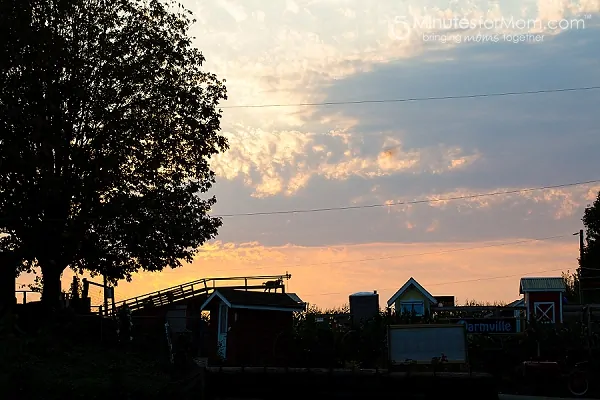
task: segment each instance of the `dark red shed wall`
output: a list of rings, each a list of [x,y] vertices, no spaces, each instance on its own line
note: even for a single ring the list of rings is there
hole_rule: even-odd
[[[285,311],[257,310],[247,309],[230,309],[229,318],[229,325],[231,329],[228,334],[227,343],[227,357],[229,362],[238,365],[256,366],[271,365],[275,362],[276,356],[274,352],[276,341],[282,332],[289,330],[293,327],[293,313]]]
[[[555,317],[556,323],[560,323],[561,319],[560,315],[562,298],[562,293],[558,292],[533,292],[528,294],[529,300],[528,309],[531,316],[531,320],[534,320],[535,306],[535,302],[553,302],[555,309]]]

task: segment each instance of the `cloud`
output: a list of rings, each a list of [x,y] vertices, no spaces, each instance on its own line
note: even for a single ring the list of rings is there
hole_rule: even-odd
[[[512,182],[515,176],[534,185],[539,184],[539,173],[546,171],[571,139],[558,137],[574,120],[592,130],[592,119],[583,116],[592,103],[583,96],[578,96],[587,106],[574,102],[568,115],[561,113],[558,105],[548,106],[552,98],[539,96],[534,103],[529,98],[470,101],[469,110],[465,109],[467,102],[404,104],[321,107],[302,106],[226,109],[223,126],[233,145],[231,151],[214,162],[220,177],[231,181],[240,178],[244,185],[253,188],[252,195],[261,198],[282,194],[289,197],[310,189],[318,176],[330,181],[346,181],[352,177],[376,181],[381,177],[402,176],[402,186],[410,175],[424,180],[429,175],[447,176],[450,171],[461,171],[439,187],[471,181],[476,187],[483,178],[498,187]],[[388,28],[394,17],[411,11],[395,2],[381,2],[373,9],[355,1],[329,3],[300,1],[268,6],[258,2],[242,2],[246,14],[264,16],[256,20],[244,20],[238,26],[203,32],[199,46],[207,51],[208,68],[227,78],[232,104],[278,104],[455,94],[504,90],[508,87],[528,88],[534,75],[541,86],[567,84],[564,77],[575,76],[586,82],[593,80],[592,67],[567,60],[592,60],[590,51],[583,57],[582,52],[592,46],[593,26],[580,31],[560,32],[561,42],[548,42],[541,46],[518,45],[509,43],[451,46],[447,44],[399,41],[389,35]],[[487,2],[434,2],[408,2],[414,15],[477,18],[534,18],[542,21],[570,16],[583,10],[591,15],[598,8],[596,2],[574,1],[555,12],[551,1],[527,2],[516,8],[507,5],[489,11]],[[396,157],[378,155],[371,150],[372,135],[392,137],[403,143]],[[536,163],[531,163],[530,143],[543,140],[552,151],[539,152]],[[529,143],[520,146],[508,157],[499,153],[511,151],[506,146],[524,138],[520,131],[529,128]],[[566,176],[575,174],[575,166],[569,164],[556,173]],[[571,53],[558,59],[547,51],[550,47]],[[318,139],[333,135],[340,140],[323,144]],[[581,157],[587,161],[586,170],[593,170],[592,158]],[[527,117],[536,128],[523,127]],[[557,81],[553,72],[559,74],[564,81]],[[477,162],[477,172],[469,167]],[[588,138],[586,150],[593,147]],[[580,47],[571,45],[575,39]],[[327,24],[315,24],[325,19]],[[510,68],[519,68],[512,74]],[[593,25],[594,19],[585,22]]]
[[[255,129],[240,127],[237,134],[229,136],[231,150],[214,158],[212,165],[217,175],[229,180],[242,177],[246,185],[254,187],[255,191],[254,196],[260,197],[271,196],[283,193],[288,196],[293,195],[306,186],[312,176],[320,176],[330,180],[345,180],[353,176],[369,179],[401,173],[419,174],[423,173],[442,174],[447,171],[463,169],[471,165],[482,156],[475,151],[468,155],[460,147],[436,146],[419,149],[405,149],[397,139],[385,136],[377,141],[383,142],[376,154],[364,154],[359,137],[347,135],[344,131],[336,132],[332,135],[321,135],[298,132],[266,132],[261,129]],[[395,143],[392,149],[386,147],[386,143]]]
[[[208,58],[207,68],[228,79],[232,103],[239,104],[291,103],[323,101],[323,93],[318,90],[334,81],[371,71],[375,67],[424,55],[434,60],[439,58],[436,53],[459,47],[472,47],[475,43],[442,43],[438,40],[424,40],[423,33],[464,36],[480,32],[485,34],[542,32],[548,38],[576,30],[591,29],[598,24],[594,18],[600,10],[599,2],[592,0],[564,1],[546,0],[537,2],[529,0],[519,5],[493,3],[491,8],[488,0],[464,1],[432,1],[412,0],[400,3],[392,0],[378,2],[377,6],[365,7],[361,1],[327,2],[292,2],[267,5],[252,1],[237,2],[222,0],[214,7],[186,2],[188,6],[202,15],[204,23],[196,28],[198,46],[207,52]],[[436,29],[437,18],[446,21],[493,21],[495,28],[459,29]],[[270,123],[275,122],[282,116],[274,109],[256,109],[249,113],[237,109],[235,115]],[[585,29],[578,25],[564,29],[550,29],[547,22],[584,19]],[[222,8],[236,20],[237,24],[224,24],[217,18]],[[398,29],[408,24],[412,33],[410,39],[398,38]],[[528,22],[524,28],[519,25],[523,21]],[[299,109],[289,108],[293,112],[303,112]]]
[[[238,23],[246,20],[248,16],[244,9],[242,5],[233,1],[223,0],[217,0],[217,4],[221,7]]]
[[[600,190],[600,184],[575,187],[519,192],[520,188],[497,188],[486,193],[499,193],[501,195],[483,196],[479,197],[479,193],[472,190],[458,189],[448,193],[424,196],[424,199],[436,200],[428,204],[432,207],[444,209],[452,208],[458,211],[476,208],[489,208],[503,204],[513,206],[526,204],[530,205],[541,204],[548,204],[553,210],[553,217],[559,219],[570,217],[595,199]],[[385,201],[391,203],[402,201],[388,199]],[[451,200],[440,200],[462,198],[459,202]]]
[[[253,192],[252,188],[239,189],[241,182],[230,181],[219,185],[215,214],[258,212],[272,212],[340,207],[365,207],[339,211],[223,218],[224,224],[219,233],[219,240],[237,242],[259,240],[266,245],[275,246],[293,243],[297,245],[312,246],[347,244],[362,244],[374,242],[403,243],[497,240],[517,234],[528,237],[541,237],[569,234],[580,227],[584,208],[594,200],[600,189],[599,184],[548,190],[461,199],[451,201],[398,205],[394,203],[428,199],[435,199],[530,188],[535,185],[511,186],[494,186],[482,184],[453,187],[458,172],[449,172],[444,175],[390,176],[369,180],[353,177],[345,181],[328,180],[319,176],[314,176],[304,193],[289,197],[282,195],[263,198],[249,197]],[[445,182],[446,189],[438,182]],[[390,206],[373,207],[378,204]]]

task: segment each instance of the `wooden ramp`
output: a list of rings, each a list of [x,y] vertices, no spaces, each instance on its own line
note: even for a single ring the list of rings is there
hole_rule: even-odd
[[[205,294],[209,294],[216,289],[222,288],[244,290],[256,290],[265,288],[263,281],[289,280],[292,275],[287,273],[283,275],[271,275],[231,277],[204,278],[138,296],[114,303],[116,310],[126,304],[132,312],[144,309],[146,307],[161,307]],[[286,291],[283,283],[276,288]],[[108,314],[112,314],[114,310],[109,310]]]

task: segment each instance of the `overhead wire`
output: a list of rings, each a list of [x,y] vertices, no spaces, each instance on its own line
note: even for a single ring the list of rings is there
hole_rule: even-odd
[[[523,91],[498,92],[494,93],[484,93],[465,95],[434,96],[430,97],[401,98],[395,99],[381,99],[365,100],[343,101],[315,102],[304,103],[272,104],[257,104],[241,105],[221,106],[222,109],[249,108],[263,108],[286,107],[321,106],[344,105],[369,104],[391,103],[412,102],[452,100],[495,97],[516,96],[544,94],[587,91],[598,90],[600,86],[588,86],[584,87],[577,87]]]
[[[227,218],[249,216],[274,215],[297,214],[351,210],[375,208],[388,207],[404,205],[412,205],[472,199],[502,195],[519,194],[531,192],[586,185],[600,183],[600,178],[592,180],[528,188],[482,193],[467,195],[420,199],[416,200],[391,202],[372,204],[347,206],[300,209],[239,213],[217,214],[211,216],[219,218]],[[6,220],[19,219],[19,217],[2,217],[0,221]],[[43,221],[62,221],[62,219],[44,218]],[[86,218],[92,220],[96,218]]]
[[[214,215],[214,217],[225,218],[248,216],[271,215],[311,213],[362,209],[386,207],[404,205],[413,205],[426,203],[430,203],[451,201],[503,195],[518,194],[536,191],[546,190],[600,183],[600,180],[595,180],[583,181],[577,182],[537,187],[475,194],[469,195],[453,196],[437,198],[406,201],[391,202],[362,205],[317,208],[307,209],[298,209],[274,211],[240,213],[220,214]]]

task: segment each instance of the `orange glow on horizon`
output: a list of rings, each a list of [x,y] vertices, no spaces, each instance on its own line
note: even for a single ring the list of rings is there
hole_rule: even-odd
[[[347,303],[349,295],[355,292],[377,290],[383,307],[388,298],[412,276],[435,296],[454,295],[458,304],[468,300],[509,302],[519,298],[518,283],[521,276],[560,276],[562,271],[577,269],[578,243],[549,241],[455,251],[459,249],[494,245],[502,242],[409,244],[391,243],[377,243],[322,247],[304,247],[289,245],[278,247],[265,247],[256,242],[243,244],[223,243],[217,241],[205,246],[192,263],[178,269],[154,273],[143,272],[135,275],[133,281],[120,283],[114,292],[118,301],[206,277],[242,276],[292,274],[287,291],[296,293],[306,302],[323,307],[335,307]],[[89,290],[94,305],[101,304],[101,289],[93,286]],[[62,289],[67,290],[73,274],[65,271]],[[19,283],[29,283],[32,277],[24,276],[18,279]]]

